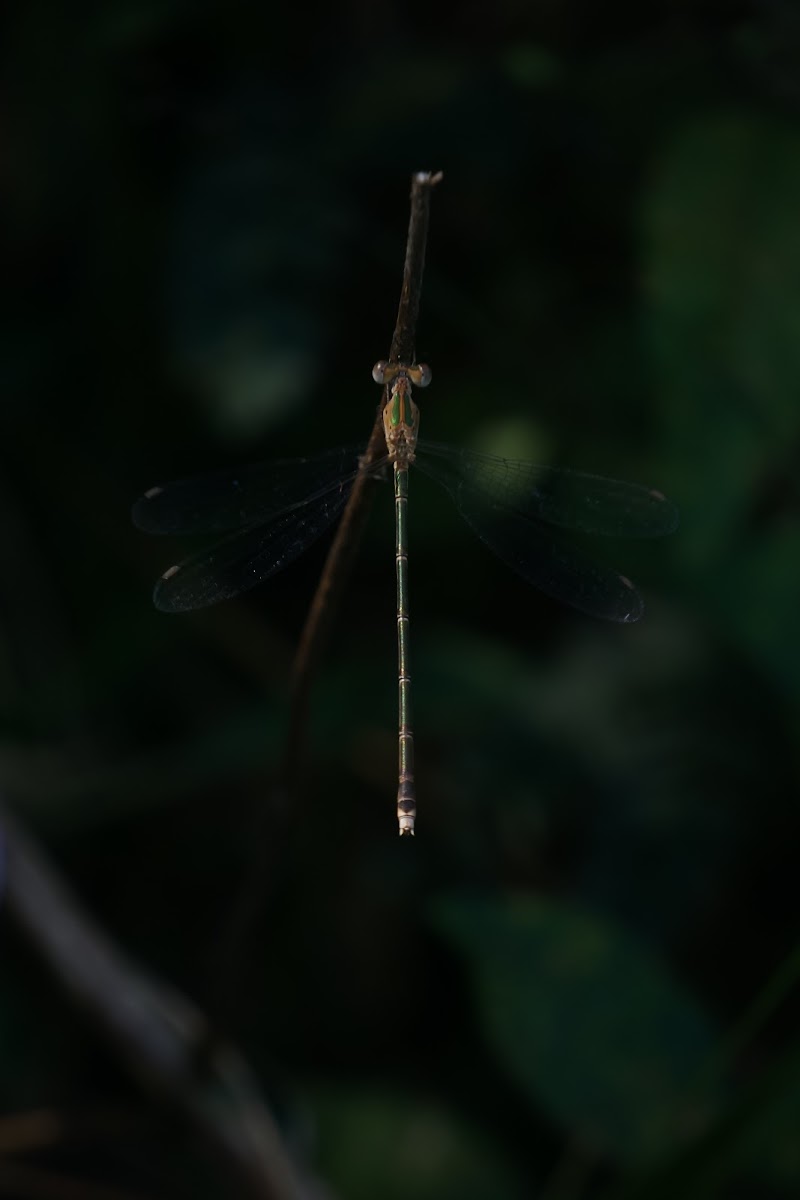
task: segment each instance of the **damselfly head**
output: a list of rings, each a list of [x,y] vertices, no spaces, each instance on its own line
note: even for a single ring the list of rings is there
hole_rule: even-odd
[[[384,385],[405,379],[415,386],[427,387],[432,380],[432,372],[427,364],[414,364],[407,366],[400,363],[391,363],[385,360],[379,360],[374,366],[372,372],[373,380],[380,385]]]

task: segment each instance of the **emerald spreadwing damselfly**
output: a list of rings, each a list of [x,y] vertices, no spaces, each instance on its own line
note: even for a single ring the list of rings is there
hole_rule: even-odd
[[[373,368],[373,379],[389,390],[383,413],[386,455],[365,467],[358,447],[341,447],[310,457],[268,462],[151,488],[133,507],[135,525],[150,533],[182,535],[224,533],[222,540],[169,568],[154,587],[155,607],[170,613],[198,609],[241,594],[288,566],[328,529],[344,508],[353,482],[362,470],[378,474],[390,463],[394,476],[399,687],[399,776],[397,810],[400,835],[413,835],[416,814],[409,649],[408,529],[408,473],[412,463],[444,488],[478,536],[509,566],[545,594],[593,616],[619,622],[636,622],[644,612],[641,598],[631,581],[611,568],[594,562],[558,535],[561,530],[619,538],[647,538],[672,533],[678,521],[676,509],[659,491],[586,473],[493,456],[418,439],[419,411],[412,397],[412,386],[426,387],[432,377],[428,366],[379,363]]]

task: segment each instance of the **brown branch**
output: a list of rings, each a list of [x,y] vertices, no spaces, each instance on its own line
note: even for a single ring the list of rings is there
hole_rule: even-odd
[[[284,774],[289,797],[296,799],[299,785],[311,685],[318,661],[351,570],[369,509],[371,476],[364,470],[356,479],[326,561],[301,635],[292,670],[292,696]],[[416,333],[423,279],[431,190],[442,178],[442,173],[417,172],[412,177],[409,225],[401,293],[396,323],[391,345],[390,361],[413,364]],[[386,453],[382,419],[385,391],[362,462],[365,469]]]
[[[391,345],[390,362],[409,364],[415,363],[415,341],[423,279],[428,228],[430,201],[430,189],[440,182],[443,176],[442,172],[434,173],[417,173],[412,178],[411,209],[402,287],[395,329]]]

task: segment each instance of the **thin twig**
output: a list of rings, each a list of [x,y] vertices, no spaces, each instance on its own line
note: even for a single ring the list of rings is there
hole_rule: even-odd
[[[390,362],[411,365],[415,360],[415,343],[424,269],[430,205],[430,189],[439,183],[443,176],[442,172],[434,173],[417,173],[412,178],[411,209],[402,287],[395,329],[391,345]]]
[[[311,683],[338,604],[349,576],[368,512],[371,476],[364,470],[357,477],[329,552],[300,638],[292,669],[292,696],[285,766],[285,781],[290,798],[296,799],[306,731]],[[417,172],[412,177],[410,216],[402,288],[390,355],[390,362],[414,363],[416,331],[423,279],[431,190],[442,179],[442,173]],[[382,419],[384,393],[362,463],[366,469],[385,453]]]

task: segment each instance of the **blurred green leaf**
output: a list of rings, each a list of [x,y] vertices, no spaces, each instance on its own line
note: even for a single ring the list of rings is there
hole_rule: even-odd
[[[751,538],[739,548],[736,558],[725,563],[716,576],[718,606],[729,628],[735,630],[759,660],[766,665],[771,675],[787,688],[800,692],[800,642],[796,635],[797,621],[800,610],[800,519],[793,519],[781,525],[776,524],[758,537]]]
[[[662,394],[663,420],[683,467],[693,517],[683,527],[684,540],[701,529],[705,545],[730,535],[748,506],[767,451],[800,430],[800,236],[796,216],[800,200],[800,135],[777,122],[730,115],[701,121],[683,130],[663,152],[643,208],[645,281],[649,295],[649,332]]]
[[[305,399],[318,375],[319,356],[328,338],[319,311],[341,264],[342,238],[350,219],[340,195],[318,178],[304,180],[297,168],[287,171],[284,160],[260,128],[260,104],[255,104],[249,116],[254,128],[246,130],[217,158],[206,162],[190,177],[176,215],[171,296],[170,329],[177,364],[205,403],[213,425],[219,432],[248,437],[270,428]]]
[[[636,1171],[603,1196],[603,1200],[670,1200],[678,1195],[684,1200],[709,1200],[720,1195],[720,1190],[726,1182],[746,1176],[792,1183],[792,1165],[797,1159],[796,1115],[797,1085],[800,1078],[800,1045],[795,1042],[744,1086],[730,1103],[698,1138],[667,1158],[661,1159],[644,1170]],[[763,1181],[759,1191],[751,1194],[763,1195]]]
[[[548,87],[557,82],[561,73],[561,62],[549,49],[534,43],[520,43],[510,47],[505,55],[504,62],[505,70],[514,83],[521,88],[539,89]]]
[[[782,122],[744,114],[727,114],[703,119],[681,130],[663,151],[643,206],[645,278],[649,295],[648,332],[658,374],[663,425],[666,430],[683,520],[673,551],[714,615],[722,618],[774,673],[796,688],[800,658],[785,651],[796,643],[794,628],[800,588],[800,531],[794,518],[793,464],[786,450],[800,439],[800,198],[800,134]],[[778,496],[774,511],[762,514],[764,496]]]
[[[312,1102],[318,1125],[321,1164],[325,1175],[347,1200],[403,1200],[411,1195],[417,1200],[484,1200],[489,1195],[495,1200],[510,1200],[523,1194],[519,1182],[492,1144],[448,1110],[426,1100],[379,1089],[329,1086],[312,1089]]]
[[[644,219],[653,343],[666,386],[674,389],[678,413],[702,412],[703,396],[686,392],[686,385],[707,383],[704,370],[711,366],[746,395],[754,424],[764,435],[795,432],[800,422],[797,400],[800,375],[800,234],[796,217],[800,198],[800,137],[796,130],[777,122],[735,114],[706,119],[683,130],[661,156],[655,180],[645,200]]]
[[[764,1109],[758,1115],[761,1134],[747,1156],[752,1174],[758,1178],[800,1190],[800,1139],[797,1134],[800,1127],[800,1062],[796,1062],[795,1082],[782,1094],[778,1093],[770,1103],[764,1105]]]
[[[552,901],[530,899],[484,900],[453,896],[440,901],[434,908],[435,925],[468,959],[485,1033],[502,1064],[535,1102],[580,1140],[627,1161],[640,1160],[677,1141],[688,1123],[694,1125],[705,1116],[695,1097],[687,1109],[688,1091],[712,1044],[710,1025],[691,996],[673,979],[660,961],[622,930],[592,914]]]

